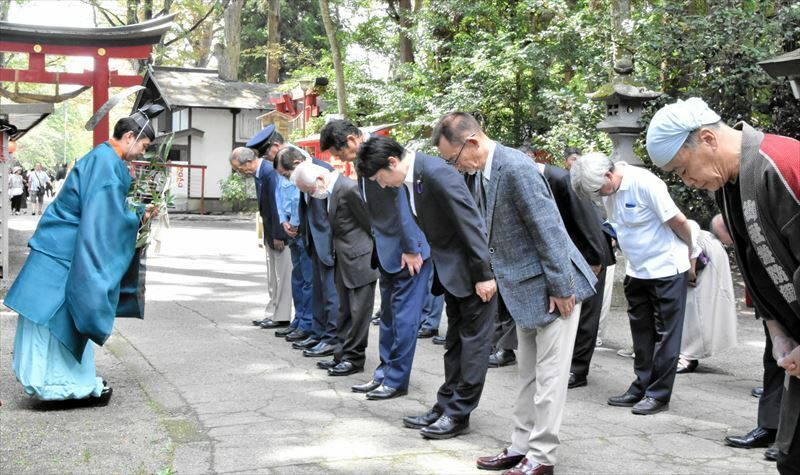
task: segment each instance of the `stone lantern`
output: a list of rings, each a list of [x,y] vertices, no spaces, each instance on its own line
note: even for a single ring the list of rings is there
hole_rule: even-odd
[[[607,133],[613,141],[615,160],[623,160],[632,165],[642,166],[643,162],[635,155],[633,145],[645,128],[641,120],[644,103],[657,98],[663,93],[650,90],[641,85],[634,83],[631,77],[633,66],[630,61],[620,61],[614,66],[615,76],[613,81],[602,86],[595,92],[589,95],[590,100],[606,102],[606,118],[597,125],[597,129]]]
[[[796,99],[800,100],[800,49],[795,50],[781,55],[758,63],[772,78],[787,77],[791,86],[793,94]]]

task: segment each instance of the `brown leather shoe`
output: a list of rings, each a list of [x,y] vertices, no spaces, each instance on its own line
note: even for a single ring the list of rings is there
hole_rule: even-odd
[[[476,462],[477,468],[485,470],[506,470],[511,468],[518,464],[525,457],[523,454],[515,455],[508,455],[508,449],[504,448],[499,454],[493,456],[479,457]]]
[[[540,464],[530,461],[526,458],[523,458],[522,461],[515,466],[510,470],[503,472],[503,475],[553,475],[554,466]]]

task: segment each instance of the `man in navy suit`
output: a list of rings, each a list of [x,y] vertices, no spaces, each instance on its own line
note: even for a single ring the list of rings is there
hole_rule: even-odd
[[[246,147],[240,147],[233,150],[230,158],[230,162],[233,169],[242,174],[254,177],[259,207],[259,213],[262,219],[264,230],[264,242],[267,252],[267,267],[269,272],[275,280],[275,285],[272,291],[272,300],[274,304],[274,313],[260,322],[261,326],[275,327],[287,325],[291,317],[292,303],[291,278],[292,268],[291,257],[286,244],[289,238],[280,224],[275,198],[275,191],[280,178],[269,162],[259,157],[254,149]]]
[[[369,214],[375,245],[372,257],[374,266],[380,270],[381,311],[379,337],[380,363],[369,382],[351,387],[354,392],[366,393],[367,399],[378,400],[400,396],[407,393],[419,326],[424,302],[428,294],[428,284],[432,269],[429,246],[421,230],[413,219],[405,190],[399,189],[383,189],[376,184],[361,177],[359,181],[359,186]],[[320,147],[342,161],[354,163],[358,149],[370,138],[349,121],[335,120],[325,125],[320,134]]]
[[[470,413],[477,407],[485,381],[496,302],[494,298],[497,288],[492,270],[485,223],[462,176],[443,160],[407,150],[390,138],[377,136],[362,144],[358,154],[358,173],[383,187],[401,188],[409,192],[409,205],[418,223],[428,239],[435,268],[433,293],[444,294],[447,307],[448,325],[445,348],[445,381],[438,391],[436,404],[424,415],[404,417],[405,427],[418,428],[424,437],[438,439],[453,437],[468,431]],[[393,213],[390,208],[383,213]]]
[[[337,344],[336,326],[339,304],[335,283],[333,236],[327,210],[328,206],[328,197],[315,197],[306,193],[301,193],[299,208],[300,225],[298,233],[304,237],[305,245],[312,262],[313,271],[312,292],[312,311],[314,318],[311,336],[304,340],[293,342],[293,349],[303,349],[303,355],[310,357],[332,356]],[[301,154],[279,153],[275,157],[276,170],[283,177],[289,179],[296,166],[309,159]],[[313,163],[333,171],[332,165],[317,159],[312,159]],[[292,150],[300,151],[296,147]]]

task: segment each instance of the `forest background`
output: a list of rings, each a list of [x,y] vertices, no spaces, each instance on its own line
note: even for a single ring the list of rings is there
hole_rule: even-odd
[[[81,0],[92,9],[92,24],[102,27],[134,23],[168,13],[177,13],[175,24],[149,60],[156,65],[220,69],[221,76],[232,80],[281,83],[289,90],[302,78],[329,77],[331,84],[324,96],[327,113],[340,113],[360,125],[396,123],[395,138],[416,148],[429,150],[430,129],[440,115],[453,110],[469,111],[478,117],[490,137],[510,146],[530,145],[559,163],[565,147],[611,152],[611,141],[595,127],[604,118],[605,106],[587,97],[611,79],[615,56],[628,55],[635,61],[634,81],[664,94],[646,108],[645,122],[659,106],[683,97],[700,96],[730,124],[743,120],[760,129],[800,138],[800,102],[794,99],[787,81],[771,78],[756,64],[760,61],[800,47],[800,2],[789,0],[699,0],[679,1],[609,0]],[[84,94],[56,105],[55,113],[20,141],[17,157],[26,164],[41,161],[47,166],[77,159],[91,148],[91,134],[82,129],[91,112],[91,93]],[[667,177],[674,198],[687,214],[705,223],[716,210],[707,194],[689,189],[673,177]],[[14,11],[43,3],[30,0],[0,0],[0,19],[7,20]],[[50,86],[18,85],[21,91],[43,92]],[[17,59],[8,55],[0,60],[15,66]],[[144,65],[136,62],[129,67],[142,73]],[[628,12],[621,21],[613,15],[618,11]],[[641,143],[637,152],[648,163]],[[319,118],[313,126],[316,130],[325,122]],[[118,106],[117,116],[129,112]]]

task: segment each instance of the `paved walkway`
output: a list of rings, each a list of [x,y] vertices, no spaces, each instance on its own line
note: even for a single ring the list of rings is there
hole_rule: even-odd
[[[409,396],[376,403],[350,391],[350,385],[370,379],[368,373],[332,379],[271,332],[253,327],[249,321],[259,317],[264,303],[263,250],[258,249],[252,223],[175,221],[160,254],[148,256],[146,320],[118,320],[115,333],[97,357],[98,372],[114,386],[115,394],[108,408],[45,411],[24,396],[11,371],[11,350],[16,319],[7,311],[0,320],[0,376],[3,404],[0,410],[0,472],[5,473],[389,473],[476,473],[474,459],[502,448],[510,435],[510,414],[515,396],[516,366],[490,370],[480,408],[473,414],[471,434],[446,441],[428,441],[399,423],[403,415],[427,410],[443,377],[442,350],[427,340],[419,341]],[[724,435],[748,431],[755,425],[757,401],[748,394],[758,382],[764,341],[762,327],[745,311],[739,317],[739,346],[702,362],[696,374],[678,376],[670,411],[653,416],[633,416],[629,410],[607,406],[606,397],[623,392],[632,378],[632,360],[616,356],[616,349],[629,345],[630,335],[623,307],[615,305],[606,334],[593,362],[589,386],[570,391],[563,427],[557,473],[775,473],[774,464],[762,460],[763,451],[732,449],[720,443]],[[367,368],[377,364],[377,327],[371,328]],[[33,217],[12,220],[13,229],[33,229]]]

